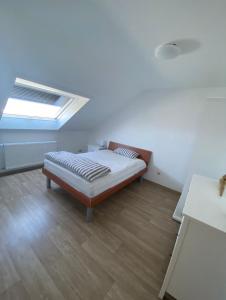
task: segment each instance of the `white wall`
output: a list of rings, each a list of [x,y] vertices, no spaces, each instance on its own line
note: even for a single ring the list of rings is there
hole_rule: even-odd
[[[210,88],[208,89],[168,90],[146,93],[136,99],[130,103],[122,110],[113,116],[108,120],[93,130],[90,137],[90,142],[97,142],[101,140],[111,140],[151,150],[153,151],[153,158],[149,170],[146,175],[147,179],[176,190],[181,191],[185,182],[188,172],[197,131],[197,127],[203,107],[207,97],[219,96],[226,95],[226,88]]]
[[[58,150],[65,150],[73,152],[77,152],[81,150],[86,150],[88,142],[88,133],[85,131],[48,131],[26,130],[0,130],[0,144],[7,143],[33,142],[52,141],[56,141]],[[3,154],[3,150],[0,145],[0,169],[4,166]]]
[[[89,137],[89,135],[87,131],[60,131],[57,136],[58,145],[58,149],[67,151],[72,152],[86,151],[87,149]]]
[[[57,140],[57,131],[45,131],[27,130],[0,130],[0,143],[8,143],[27,142],[33,142]]]
[[[82,150],[87,147],[88,139],[88,133],[85,131],[46,131],[26,130],[0,130],[0,144],[3,143],[29,142],[52,141],[57,141],[59,150],[76,151]]]
[[[218,179],[226,173],[226,99],[208,99],[205,104],[203,112],[200,121],[195,143],[191,162],[190,167],[188,171],[187,179],[184,186],[183,191],[176,209],[174,215],[179,220],[182,216],[182,212],[188,191],[192,175],[194,174],[198,174]]]

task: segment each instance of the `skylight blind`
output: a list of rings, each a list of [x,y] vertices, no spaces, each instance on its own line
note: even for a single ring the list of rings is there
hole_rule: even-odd
[[[10,98],[20,99],[21,100],[25,100],[29,101],[42,103],[54,105],[57,100],[59,99],[59,95],[56,95],[48,93],[41,91],[36,90],[18,86],[14,86],[10,96]]]

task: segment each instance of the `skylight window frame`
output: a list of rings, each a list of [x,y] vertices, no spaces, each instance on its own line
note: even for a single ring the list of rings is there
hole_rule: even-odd
[[[68,107],[70,106],[73,101],[76,101],[76,99],[70,98],[60,110],[56,118],[54,119],[59,119],[63,114]]]
[[[60,97],[62,96],[68,100],[63,103],[59,100],[59,106],[63,105],[61,109],[55,119],[51,118],[34,117],[24,115],[6,114],[3,115],[3,111],[0,112],[0,129],[8,129],[19,130],[23,129],[36,130],[59,130],[63,126],[83,108],[91,99],[80,95],[66,92],[51,87],[26,80],[20,78],[16,78],[13,85],[20,86],[26,88],[45,92],[54,94]],[[55,102],[55,106],[57,106],[57,102]],[[18,99],[23,100],[22,97]],[[34,100],[33,102],[39,102]]]
[[[56,95],[60,97],[62,96],[70,99],[61,107],[55,118],[51,118],[38,116],[31,116],[24,114],[25,115],[19,114],[8,114],[3,112],[2,116],[4,117],[11,118],[38,120],[55,121],[60,120],[61,116],[62,118],[64,114],[67,110],[70,110],[70,106],[74,106],[72,104],[77,101],[80,102],[81,99],[84,99],[84,104],[78,109],[77,109],[75,113],[82,108],[82,106],[86,104],[89,100],[88,98],[82,97],[75,94],[70,93],[44,85],[30,81],[24,79],[18,78],[16,78],[15,83],[16,86],[24,87],[27,88],[40,91],[47,93]],[[19,101],[28,101],[31,103],[38,103],[38,102],[26,100],[27,99],[16,99]],[[17,98],[13,98],[11,99],[15,99]],[[52,104],[47,104],[50,105]]]

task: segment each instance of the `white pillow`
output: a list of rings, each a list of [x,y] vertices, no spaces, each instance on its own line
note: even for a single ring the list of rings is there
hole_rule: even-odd
[[[132,158],[133,159],[138,157],[139,155],[138,153],[132,150],[125,148],[119,148],[121,147],[117,148],[114,151],[114,153],[130,158]]]

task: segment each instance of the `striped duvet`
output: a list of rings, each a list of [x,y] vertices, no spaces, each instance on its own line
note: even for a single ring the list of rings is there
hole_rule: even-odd
[[[87,158],[76,155],[76,154],[64,151],[60,151],[58,152],[50,152],[45,154],[45,158],[67,169],[73,173],[84,178],[86,180],[90,182],[91,182],[101,177],[106,175],[111,172],[110,168],[102,165]]]

